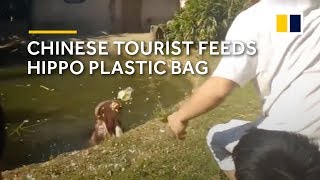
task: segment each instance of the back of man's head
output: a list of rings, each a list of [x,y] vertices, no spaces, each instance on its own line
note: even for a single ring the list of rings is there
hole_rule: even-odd
[[[235,148],[233,153],[236,169],[236,176],[237,180],[320,180],[320,156],[319,147],[304,136],[286,132],[261,130],[257,129],[253,129],[247,134],[241,138],[239,143]]]

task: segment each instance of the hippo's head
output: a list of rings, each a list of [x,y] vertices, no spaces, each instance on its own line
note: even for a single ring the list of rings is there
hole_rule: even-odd
[[[120,101],[118,100],[112,100],[111,105],[110,103],[110,107],[112,111],[116,111],[116,112],[120,113],[121,109],[122,109],[122,105]]]

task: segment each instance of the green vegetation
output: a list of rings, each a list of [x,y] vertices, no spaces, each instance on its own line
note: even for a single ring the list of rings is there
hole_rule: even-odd
[[[250,5],[249,0],[188,0],[185,7],[176,14],[173,20],[169,21],[166,26],[166,38],[169,40],[184,41],[223,40],[227,31],[227,30],[235,18],[239,13]]]

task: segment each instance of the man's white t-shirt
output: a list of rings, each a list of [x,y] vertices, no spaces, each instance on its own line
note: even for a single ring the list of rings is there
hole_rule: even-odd
[[[278,130],[297,132],[320,139],[320,5],[320,1],[316,0],[284,0],[280,2],[277,0],[264,0],[243,12],[237,17],[228,32],[226,39],[228,41],[239,41],[248,42],[253,40],[257,42],[258,53],[254,56],[250,56],[245,54],[240,56],[224,56],[213,74],[213,75],[231,80],[242,86],[253,79],[264,105],[263,111],[264,119],[258,127],[263,129]],[[305,34],[289,33],[276,33],[276,15],[284,13],[293,14],[302,13],[304,21],[302,28],[305,30]],[[302,71],[303,65],[307,66]]]

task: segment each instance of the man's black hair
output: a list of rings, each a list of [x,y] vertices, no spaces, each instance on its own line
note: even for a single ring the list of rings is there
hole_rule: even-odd
[[[306,137],[304,136],[292,133],[280,131],[273,131],[257,129],[253,129],[241,138],[238,145],[235,148],[233,152],[233,158],[235,163],[237,180],[320,180],[320,155],[319,148],[316,144]]]

